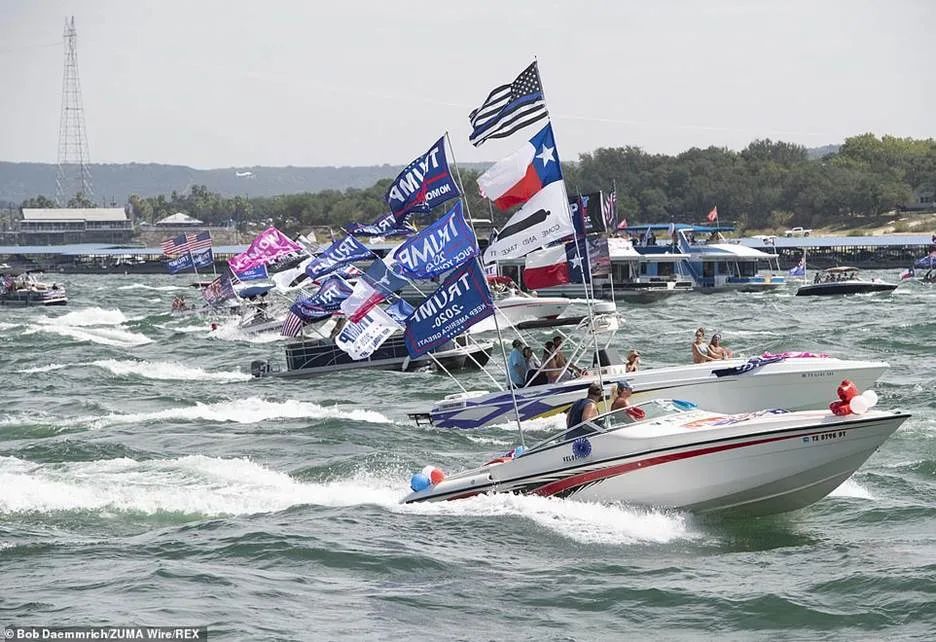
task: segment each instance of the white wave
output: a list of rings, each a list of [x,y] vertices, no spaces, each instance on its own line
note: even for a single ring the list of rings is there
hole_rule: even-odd
[[[72,365],[79,365],[77,364],[61,364],[53,363],[48,365],[24,369],[17,372],[25,374],[42,373],[54,371],[66,368]]]
[[[468,440],[478,444],[489,445],[504,446],[511,445],[513,441],[506,439],[500,439],[478,436],[467,434],[465,436]]]
[[[145,284],[136,283],[128,285],[120,286],[116,290],[130,290],[141,289],[157,291],[166,291],[183,290],[188,288],[181,286],[170,285],[160,286],[152,286]]]
[[[0,322],[0,331],[7,330],[17,327],[21,324],[16,323]]]
[[[112,326],[119,325],[128,321],[127,317],[118,309],[105,309],[98,307],[90,307],[73,311],[61,316],[53,317],[42,316],[37,318],[37,322],[41,324],[53,324],[59,326],[84,327],[95,326]]]
[[[245,332],[238,327],[239,322],[239,318],[234,318],[219,325],[216,329],[211,331],[209,337],[225,341],[241,341],[256,344],[265,344],[285,339],[278,331],[272,331],[260,333],[253,333]]]
[[[171,408],[150,412],[122,414],[113,413],[102,417],[95,417],[70,420],[65,424],[88,424],[93,428],[100,428],[110,426],[174,420],[250,424],[279,419],[322,418],[342,418],[372,423],[391,423],[390,419],[379,413],[371,410],[342,408],[337,406],[325,407],[314,403],[291,400],[279,402],[252,397],[208,404],[198,402],[193,406]]]
[[[158,380],[207,381],[219,381],[226,382],[251,380],[251,374],[235,371],[227,371],[213,372],[204,370],[200,368],[187,366],[178,363],[164,362],[150,362],[142,360],[119,360],[111,359],[92,362],[91,365],[107,370],[118,376],[135,375],[145,378]]]
[[[871,492],[866,488],[850,478],[830,493],[830,496],[837,497],[849,497],[863,499],[875,499]]]
[[[126,458],[96,461],[37,465],[12,457],[0,457],[0,513],[68,511],[132,511],[150,514],[168,512],[205,516],[237,515],[274,512],[301,505],[340,507],[375,505],[396,513],[433,516],[442,519],[458,517],[506,517],[527,519],[566,538],[585,543],[622,544],[641,542],[661,542],[698,537],[687,528],[685,515],[532,496],[485,495],[458,501],[427,504],[400,505],[406,491],[400,481],[368,475],[341,481],[303,482],[244,458],[221,459],[197,455],[165,460],[137,461]]]
[[[152,343],[151,339],[143,334],[117,327],[104,328],[82,327],[76,327],[65,325],[43,325],[26,332],[27,335],[36,332],[46,332],[75,339],[79,341],[86,341],[104,345],[127,348]]]

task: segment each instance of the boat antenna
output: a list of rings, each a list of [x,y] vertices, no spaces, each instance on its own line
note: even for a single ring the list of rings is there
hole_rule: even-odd
[[[504,361],[507,387],[510,392],[518,431],[522,448],[526,447],[516,395],[516,389],[510,378],[509,363],[498,319],[498,310],[495,304],[493,317],[495,328]],[[455,169],[456,176],[461,194],[460,198],[465,208],[469,223],[477,241],[477,233],[465,193],[464,186],[448,131],[445,134],[446,143],[452,155],[452,164]],[[485,273],[479,252],[475,259],[481,272]],[[486,279],[485,286],[490,290]]]

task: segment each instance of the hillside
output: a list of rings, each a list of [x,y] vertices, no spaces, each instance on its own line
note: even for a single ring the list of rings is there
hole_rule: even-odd
[[[318,192],[328,189],[367,188],[382,179],[391,178],[400,171],[401,166],[385,165],[357,167],[256,167],[201,170],[179,165],[129,163],[125,164],[91,164],[91,173],[96,201],[124,203],[132,193],[147,197],[161,194],[184,193],[193,185],[205,185],[209,191],[229,197],[237,195],[253,197],[309,192]],[[7,162],[0,161],[0,202],[20,203],[25,199],[41,195],[54,198],[56,188],[56,168],[55,164]],[[489,165],[484,164],[464,164],[464,168],[473,169]]]

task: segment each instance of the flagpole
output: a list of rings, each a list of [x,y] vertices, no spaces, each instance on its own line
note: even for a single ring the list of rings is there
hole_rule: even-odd
[[[595,351],[595,357],[597,373],[599,383],[603,389],[604,385],[600,360],[598,340],[591,297],[588,294],[588,283],[586,283],[586,301]],[[545,96],[545,90],[539,70],[537,57],[533,56],[536,64],[536,72],[543,98],[544,108],[548,119],[551,125],[551,118],[549,114]],[[572,221],[571,212],[564,177],[560,180],[564,197],[564,206],[571,222]],[[577,239],[575,240],[576,254],[581,258],[579,251]],[[553,139],[557,149],[559,144],[556,142],[555,130],[553,127]],[[573,220],[573,238],[576,237]],[[587,253],[587,234],[586,236],[586,255]],[[583,281],[585,272],[583,267]],[[560,174],[561,172],[561,162],[560,164]],[[590,264],[588,267],[590,272]]]
[[[616,311],[616,302],[614,286],[613,264],[613,260],[611,256],[610,243],[611,232],[608,229],[607,220],[605,220],[606,239],[608,240],[609,279],[611,295],[611,300],[614,305]],[[608,204],[609,211],[613,216],[613,211],[611,211],[611,203],[610,200]],[[613,181],[612,194],[614,194],[614,183]],[[602,206],[604,205],[603,194],[602,195]]]
[[[510,390],[512,402],[514,408],[516,422],[521,444],[525,448],[525,442],[516,395],[516,389],[510,377],[509,363],[498,319],[498,310],[486,278],[484,286],[488,288],[494,310],[493,316],[495,328],[504,361],[508,389]],[[445,131],[445,137],[446,143],[452,153],[452,163],[455,169],[462,200],[467,214],[469,223],[477,241],[477,233],[467,200],[462,179],[448,131]],[[475,259],[480,270],[484,275],[484,270],[479,251]]]

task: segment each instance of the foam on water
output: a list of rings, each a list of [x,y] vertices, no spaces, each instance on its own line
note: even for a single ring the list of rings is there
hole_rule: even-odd
[[[302,482],[245,458],[223,459],[195,455],[163,460],[137,461],[128,458],[38,465],[13,457],[0,457],[0,513],[72,511],[171,513],[200,516],[219,516],[276,512],[300,505],[339,507],[374,505],[395,513],[438,516],[443,526],[446,518],[468,516],[526,518],[558,534],[583,543],[624,544],[640,542],[667,542],[677,538],[697,537],[687,527],[685,515],[532,496],[486,495],[453,502],[405,505],[399,503],[407,492],[403,481],[366,474],[353,479],[324,482]]]
[[[21,324],[16,323],[0,322],[0,331],[7,330],[17,327]]]
[[[128,348],[147,344],[153,342],[150,338],[140,333],[136,333],[119,327],[100,328],[51,325],[43,325],[26,332],[27,335],[36,332],[46,332],[75,339],[84,342],[89,342],[116,347]]]
[[[83,308],[55,317],[40,316],[35,320],[41,324],[51,324],[75,327],[83,327],[109,325],[119,325],[128,321],[127,317],[118,309],[105,309],[96,307]]]
[[[199,402],[193,406],[179,407],[149,412],[122,414],[113,413],[102,417],[81,418],[67,421],[66,424],[87,424],[94,428],[101,428],[109,426],[178,420],[185,421],[204,421],[222,423],[230,422],[244,424],[251,424],[280,419],[323,418],[341,418],[371,423],[392,423],[388,418],[377,412],[369,410],[341,408],[337,406],[327,407],[310,402],[290,400],[280,402],[251,397],[207,404]]]
[[[285,339],[278,331],[272,331],[260,333],[252,333],[246,332],[238,327],[239,319],[235,318],[220,324],[218,328],[210,332],[209,336],[214,339],[229,341],[247,342],[257,344],[265,344]]]
[[[152,362],[141,360],[122,360],[111,359],[92,362],[90,365],[104,369],[118,376],[137,376],[149,379],[161,380],[200,381],[220,381],[224,382],[239,381],[246,381],[252,378],[250,374],[236,371],[229,371],[211,372],[198,368],[171,362]]]
[[[166,291],[183,290],[187,289],[187,287],[170,285],[160,286],[152,286],[145,284],[136,283],[117,287],[116,290],[133,290],[140,289],[156,291]]]
[[[850,478],[830,493],[831,497],[848,497],[872,500],[874,497],[869,490]]]
[[[18,372],[24,374],[42,373],[54,371],[66,368],[74,364],[62,364],[52,363],[52,364],[19,370]]]

